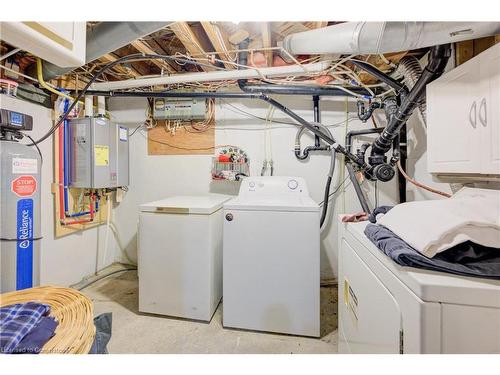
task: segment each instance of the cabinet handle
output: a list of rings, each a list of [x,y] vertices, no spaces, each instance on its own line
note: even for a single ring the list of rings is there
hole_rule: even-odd
[[[485,126],[487,125],[487,115],[486,104],[486,100],[487,99],[483,98],[480,105],[479,112],[479,119],[482,125]],[[484,113],[484,116],[482,116],[482,113]]]
[[[477,113],[476,102],[475,100],[471,106],[469,113],[469,121],[473,128],[476,128],[477,117]],[[472,117],[472,112],[474,112],[473,116]]]

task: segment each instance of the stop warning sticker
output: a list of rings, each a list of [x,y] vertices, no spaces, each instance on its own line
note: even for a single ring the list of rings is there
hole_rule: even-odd
[[[28,175],[22,175],[12,181],[11,187],[11,191],[20,197],[25,197],[32,196],[36,192],[37,188],[37,183],[36,179],[32,176]]]

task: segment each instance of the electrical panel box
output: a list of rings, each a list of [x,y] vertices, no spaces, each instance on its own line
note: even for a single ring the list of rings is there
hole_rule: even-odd
[[[187,121],[196,120],[204,120],[206,111],[206,99],[176,98],[156,98],[154,102],[153,118],[160,120],[183,120]]]
[[[114,123],[105,118],[97,117],[70,120],[69,125],[69,135],[67,139],[69,146],[68,159],[70,182],[70,187],[87,188],[111,188],[129,185],[129,151],[128,128]]]

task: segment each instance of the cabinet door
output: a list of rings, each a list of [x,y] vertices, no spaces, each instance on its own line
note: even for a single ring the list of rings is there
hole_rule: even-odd
[[[481,129],[482,140],[481,144],[482,152],[481,151],[482,159],[481,170],[483,174],[500,174],[500,44],[497,44],[481,54],[480,59],[481,82],[482,86],[480,101],[478,105],[478,125]]]
[[[480,145],[480,131],[478,118],[480,82],[479,63],[471,60],[447,73],[427,86],[427,134],[428,156],[428,170],[432,173],[480,173],[481,168]]]

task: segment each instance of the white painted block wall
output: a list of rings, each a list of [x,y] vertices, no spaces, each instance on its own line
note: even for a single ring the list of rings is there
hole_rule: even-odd
[[[135,259],[137,248],[136,244],[138,209],[140,204],[173,195],[192,194],[203,194],[209,192],[237,194],[238,184],[216,181],[212,183],[210,174],[211,156],[200,155],[184,156],[148,156],[146,136],[138,132],[130,138],[131,159],[130,157],[131,184],[123,202],[116,209],[115,220],[123,243],[131,257]],[[229,102],[218,101],[216,108],[216,144],[231,144],[241,146],[249,154],[252,175],[260,174],[264,153],[264,122],[238,113],[231,105],[257,116],[265,117],[268,110],[267,105],[255,100],[233,100]],[[308,160],[303,162],[296,159],[293,152],[294,141],[297,127],[274,123],[271,132],[273,158],[276,175],[300,176],[306,179],[312,198],[319,203],[323,200],[324,185],[329,167],[329,156],[314,154]],[[346,109],[346,104],[349,118],[355,117],[355,103],[351,98],[347,104],[344,98],[323,98],[321,102],[322,124],[339,124],[332,129],[335,138],[344,144]],[[110,109],[114,120],[133,129],[145,120],[146,100],[135,98],[113,98],[110,102]],[[332,220],[322,236],[321,261],[321,272],[323,279],[335,276],[337,266],[336,243],[336,221]],[[331,216],[344,212],[358,212],[361,208],[349,183],[345,190],[345,194],[338,194],[335,203],[335,212],[331,211]],[[276,98],[303,117],[312,120],[312,100],[308,97],[282,97]],[[394,204],[398,197],[396,182],[378,183],[379,191],[379,204]],[[331,191],[336,187],[342,175],[348,176],[338,162]],[[371,123],[363,124],[356,118],[348,123],[349,130],[372,126]],[[374,191],[372,182],[366,182],[363,187],[373,203]],[[291,121],[287,116],[276,111],[274,118],[281,121]],[[312,137],[303,136],[303,145],[313,144]],[[361,138],[367,141],[371,136]]]
[[[138,132],[130,140],[130,154],[131,186],[123,202],[115,205],[112,215],[123,243],[132,258],[136,258],[137,210],[139,204],[172,195],[187,194],[203,194],[210,191],[237,194],[238,185],[234,183],[212,182],[210,177],[211,157],[198,155],[188,156],[148,156],[146,139]],[[88,230],[58,239],[54,239],[54,208],[50,185],[53,181],[53,142],[51,137],[40,145],[44,158],[42,184],[42,233],[41,280],[43,284],[70,285],[95,272],[98,253],[100,258],[96,267],[100,269],[116,260],[123,260],[111,234],[109,241],[109,248],[106,259],[102,259],[106,230],[105,226]],[[329,165],[329,156],[313,154],[307,162],[298,161],[293,154],[293,147],[296,130],[293,126],[274,124],[271,133],[275,174],[303,176],[307,181],[312,197],[318,202],[322,201],[325,178]],[[264,122],[244,116],[232,107],[219,100],[216,111],[216,144],[226,143],[237,144],[247,151],[251,159],[251,174],[259,174],[264,156]],[[418,179],[447,190],[448,184],[435,184],[425,169],[425,131],[418,117],[414,115],[409,122],[410,156],[408,163],[409,173]],[[114,98],[109,102],[114,120],[133,128],[144,121],[146,110],[146,99]],[[40,106],[1,95],[1,107],[31,114],[35,120],[32,136],[36,139],[52,126],[52,111]],[[346,103],[344,98],[325,98],[321,101],[322,123],[340,125],[332,131],[343,145],[345,132]],[[321,265],[323,279],[334,276],[337,265],[335,220],[331,220],[322,236]],[[360,207],[350,184],[335,197],[335,210],[330,216],[345,212],[359,211]],[[280,97],[280,101],[307,119],[312,119],[311,100],[306,97]],[[266,105],[256,101],[229,101],[232,105],[258,116],[265,117],[268,109]],[[394,204],[397,199],[397,189],[394,182],[386,184],[379,183],[379,204]],[[408,185],[408,200],[436,199],[434,194],[424,192]],[[358,129],[368,126],[355,119],[348,122],[348,129]],[[348,103],[348,118],[355,117],[355,103],[351,98]],[[343,172],[338,162],[332,189],[337,185]],[[373,184],[366,182],[363,187],[374,203]],[[275,112],[275,120],[290,121],[285,115]],[[304,145],[313,143],[312,137],[304,136],[303,141]],[[378,120],[383,126],[383,118],[379,115]],[[364,142],[371,138],[363,137]]]

